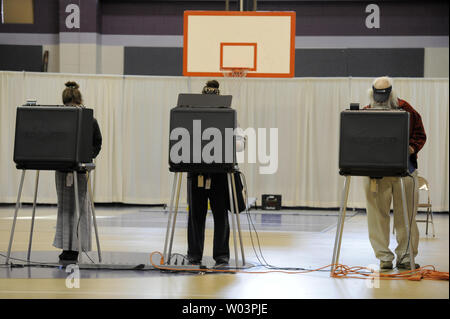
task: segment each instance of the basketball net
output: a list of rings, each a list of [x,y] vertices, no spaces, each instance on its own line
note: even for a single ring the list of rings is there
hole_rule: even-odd
[[[221,70],[221,71],[225,80],[226,88],[228,89],[225,91],[233,96],[233,100],[235,100],[240,98],[243,80],[247,75],[248,71],[248,69],[242,68],[235,68],[237,69],[233,69]]]

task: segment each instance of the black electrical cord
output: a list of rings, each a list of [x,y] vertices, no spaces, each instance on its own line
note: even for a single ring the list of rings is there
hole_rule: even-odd
[[[246,205],[245,211],[248,222],[249,232],[253,250],[257,259],[260,264],[255,266],[261,266],[267,269],[272,270],[300,271],[311,271],[314,269],[310,269],[298,267],[279,267],[271,265],[267,262],[264,256],[261,248],[261,244],[258,233],[247,206],[248,200],[247,184],[245,177],[239,170],[238,172],[242,178],[243,186],[245,194],[244,198]],[[177,253],[172,253],[169,260],[176,256],[181,256],[183,260],[189,261],[186,255],[181,254]],[[329,270],[319,270],[317,271],[329,272]],[[181,269],[175,272],[182,272],[185,270]],[[201,269],[199,271],[203,273],[206,271]],[[253,237],[253,231],[256,238],[255,240]],[[258,248],[255,247],[255,241],[256,241]]]
[[[25,262],[28,263],[24,266],[33,266],[50,267],[54,267],[58,268],[62,266],[61,264],[46,263],[30,261],[23,259],[11,257],[8,259]],[[2,264],[2,266],[7,266],[4,268],[9,268],[9,265],[7,264]],[[0,256],[7,258],[7,256],[3,254],[0,253]],[[13,265],[12,263],[11,265]]]
[[[248,199],[247,185],[245,177],[246,176],[239,171],[240,176],[242,181],[244,185],[245,198],[244,198],[246,206],[245,211],[248,222],[250,238],[252,243],[252,247],[256,257],[261,265],[266,266],[270,266],[266,260],[265,259],[262,253],[261,246],[259,238],[257,231],[247,207]],[[259,253],[261,254],[262,262],[255,247],[252,234],[252,226],[255,233],[257,242],[258,243]]]
[[[88,253],[84,250],[81,251],[88,257],[88,258],[91,262],[92,264],[96,264],[95,263],[91,258]]]
[[[10,257],[11,260],[16,260],[25,262],[28,264],[13,264],[15,263],[7,264],[0,264],[0,269],[3,268],[21,268],[30,267],[51,268],[57,268],[61,269],[66,267],[67,265],[60,264],[44,263],[29,261],[27,261],[23,259]],[[133,268],[114,268],[116,267],[110,268],[99,267],[97,268],[88,268],[88,270],[98,270],[102,269],[115,270],[144,270],[140,267],[144,265],[137,265]],[[0,253],[0,256],[6,257],[6,256]],[[152,269],[147,269],[150,270],[154,270]]]
[[[298,270],[305,271],[311,271],[314,269],[310,269],[301,267],[280,267],[269,264],[264,257],[262,252],[261,245],[259,238],[258,233],[251,217],[251,215],[246,205],[246,209],[245,209],[248,221],[249,221],[249,232],[253,250],[261,266],[267,269],[274,270],[286,270],[290,271],[294,270],[294,271]],[[245,175],[238,171],[241,177],[244,185],[245,195],[245,202],[247,205],[248,201],[247,185]],[[258,246],[259,253],[261,256],[261,260],[260,258],[254,244],[252,233],[252,227],[255,234]],[[317,270],[324,272],[330,272],[330,270]]]

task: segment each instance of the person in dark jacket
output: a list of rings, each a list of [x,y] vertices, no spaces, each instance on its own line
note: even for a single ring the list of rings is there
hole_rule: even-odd
[[[210,204],[213,215],[214,225],[213,252],[213,258],[217,265],[225,265],[229,263],[229,239],[230,231],[228,215],[229,200],[227,174],[223,173],[200,174],[196,173],[189,173],[187,182],[188,202],[189,207],[188,222],[188,259],[191,264],[199,265],[202,262],[205,237],[205,228],[206,216],[208,209],[208,199]],[[215,79],[207,82],[201,94],[220,94],[219,84]],[[245,142],[244,138],[240,136],[236,136],[236,151],[244,150]]]
[[[55,171],[55,179],[57,194],[57,203],[58,209],[56,231],[53,245],[63,250],[59,257],[60,261],[76,261],[78,258],[78,250],[77,227],[80,231],[81,243],[81,250],[86,251],[91,251],[91,207],[87,196],[88,178],[87,173],[78,173],[78,193],[80,204],[80,212],[79,221],[75,221],[74,173],[70,172]],[[65,106],[71,106],[84,107],[78,83],[69,81],[65,85],[66,87],[62,94],[62,99]],[[92,140],[93,152],[92,157],[96,158],[101,149],[102,141],[102,137],[99,125],[94,117],[93,124],[93,142]]]
[[[414,257],[418,254],[419,234],[415,217],[417,210],[418,194],[417,167],[417,155],[426,142],[426,135],[420,115],[409,103],[397,97],[392,84],[392,79],[386,76],[375,79],[369,93],[371,103],[363,109],[404,110],[410,114],[409,137],[409,171],[412,178],[405,178],[406,201],[410,222],[410,234],[406,233],[406,228],[403,218],[403,212],[401,190],[399,177],[384,177],[380,179],[366,178],[364,186],[367,202],[367,210],[369,238],[376,256],[380,261],[380,269],[393,269],[394,255],[389,248],[390,230],[390,211],[391,201],[393,201],[394,215],[394,226],[398,245],[395,250],[397,257],[396,267],[400,269],[411,269],[408,245],[412,245]],[[419,268],[418,263],[414,267]]]

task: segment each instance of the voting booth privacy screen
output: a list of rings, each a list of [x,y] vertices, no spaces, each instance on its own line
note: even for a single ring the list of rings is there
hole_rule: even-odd
[[[232,99],[232,95],[204,94],[181,93],[178,95],[177,106],[196,107],[210,107],[227,108],[231,108]]]
[[[341,175],[367,176],[372,177],[397,176],[405,176],[408,174],[409,140],[409,113],[404,111],[394,111],[368,110],[352,111],[349,110],[341,112],[340,123],[340,135],[339,166]]]
[[[237,124],[237,118],[236,111],[230,108],[231,102],[231,96],[226,96],[203,94],[180,94],[177,107],[171,109],[170,116],[169,161],[169,170],[173,172],[228,172],[232,171],[236,163],[236,151],[234,131]]]
[[[78,168],[78,164],[83,163],[91,163],[93,153],[92,149],[93,133],[93,110],[87,108],[64,106],[21,106],[17,108],[14,150],[14,161],[18,169],[59,170],[72,170]]]

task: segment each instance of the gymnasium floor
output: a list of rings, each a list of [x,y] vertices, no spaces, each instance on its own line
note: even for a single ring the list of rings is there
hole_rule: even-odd
[[[303,298],[324,299],[423,299],[449,299],[449,281],[424,280],[416,282],[405,280],[380,280],[378,288],[372,288],[368,279],[330,278],[329,268],[304,274],[277,272],[261,266],[263,259],[256,257],[253,247],[262,254],[267,263],[276,267],[315,269],[331,263],[337,220],[337,211],[323,210],[285,210],[273,212],[251,210],[251,219],[258,236],[260,248],[254,230],[249,233],[249,216],[241,214],[241,223],[247,263],[253,266],[236,273],[178,273],[156,270],[136,270],[80,269],[80,288],[66,288],[68,273],[57,267],[38,266],[18,268],[0,267],[0,298],[82,298],[86,298],[213,299],[299,299]],[[120,255],[122,259],[113,262],[131,264],[143,256],[147,260],[152,252],[163,252],[167,221],[167,214],[162,207],[122,206],[97,206],[96,210],[103,256]],[[366,216],[364,212],[349,210],[345,224],[340,262],[349,266],[379,265],[368,240]],[[425,223],[419,223],[420,237],[419,255],[416,260],[421,266],[433,265],[440,271],[449,271],[449,214],[434,214],[436,237],[425,236]],[[31,260],[46,263],[56,263],[59,250],[52,246],[56,220],[56,206],[40,205],[37,210]],[[18,260],[26,257],[30,226],[31,206],[25,204],[19,213],[12,253],[13,263],[24,263]],[[2,205],[0,209],[0,250],[4,256],[7,250],[14,209],[14,205]],[[186,212],[179,212],[172,253],[186,254]],[[204,261],[209,262],[212,251],[212,217],[208,213]],[[97,262],[97,253],[93,251],[83,257],[83,263]],[[233,239],[230,235],[230,253],[234,256]],[[392,234],[391,249],[395,249],[395,238]],[[0,256],[0,264],[5,264],[5,257]],[[93,235],[93,250],[97,249]],[[259,274],[246,273],[253,271]]]

